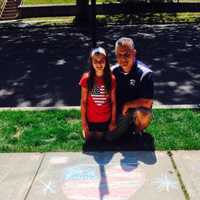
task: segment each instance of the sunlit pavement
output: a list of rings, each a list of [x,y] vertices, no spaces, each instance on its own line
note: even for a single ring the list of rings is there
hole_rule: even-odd
[[[4,154],[0,154],[0,187],[1,199],[30,200],[40,199],[41,200],[53,199],[60,200],[70,200],[74,199],[81,200],[99,200],[113,200],[118,199],[123,200],[144,199],[148,198],[153,200],[158,199],[185,199],[185,196],[188,194],[190,198],[195,200],[200,198],[200,191],[199,187],[200,181],[200,151],[173,151],[171,157],[167,152],[141,151],[104,152],[67,153],[48,153],[42,154],[38,153]],[[176,173],[180,173],[179,179]],[[185,191],[181,188],[181,184]]]

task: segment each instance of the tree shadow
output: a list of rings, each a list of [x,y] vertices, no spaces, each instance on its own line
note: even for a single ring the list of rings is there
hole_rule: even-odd
[[[197,104],[200,100],[198,93],[200,89],[199,82],[200,84],[200,74],[198,68],[198,55],[200,52],[200,46],[197,42],[200,38],[198,33],[199,25],[189,25],[185,24],[179,25],[174,24],[172,25],[142,25],[128,26],[112,27],[106,34],[105,30],[99,30],[99,40],[104,44],[111,54],[111,58],[113,58],[112,63],[115,62],[113,47],[110,47],[110,37],[112,34],[112,40],[116,41],[119,37],[126,36],[133,38],[136,45],[138,58],[148,65],[154,71],[155,89],[155,99],[162,104]],[[101,31],[104,32],[105,37],[102,37]]]
[[[5,27],[1,33],[1,45],[0,49],[1,55],[0,64],[1,68],[0,83],[0,106],[51,106],[74,105],[78,105],[80,101],[79,87],[78,83],[81,75],[87,68],[87,62],[90,49],[90,39],[87,35],[87,29],[83,34],[80,29],[73,29],[66,27],[59,28],[59,27],[39,27],[15,28]],[[79,54],[76,53],[77,49],[78,48]]]
[[[0,64],[1,68],[0,81],[0,107],[40,106],[75,106],[80,105],[80,88],[78,83],[82,74],[88,67],[88,57],[92,44],[91,31],[87,28],[80,28],[64,26],[33,26],[21,23],[11,25],[1,24],[0,41]],[[162,104],[198,104],[200,100],[199,92],[200,88],[199,58],[200,52],[200,47],[199,43],[200,37],[199,33],[200,25],[189,25],[185,24],[179,25],[142,25],[99,27],[97,30],[97,44],[106,48],[109,54],[110,62],[115,65],[114,43],[120,36],[127,36],[133,38],[136,44],[138,58],[142,60],[154,71],[155,87],[155,100]]]

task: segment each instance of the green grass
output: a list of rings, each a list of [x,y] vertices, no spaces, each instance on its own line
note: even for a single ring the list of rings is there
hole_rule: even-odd
[[[1,7],[3,3],[3,0],[0,0],[0,13],[1,11]]]
[[[0,8],[3,2],[3,0],[0,0]]]
[[[195,12],[197,13],[191,12],[186,12],[184,13],[172,13],[174,14],[166,13],[150,13],[140,14],[124,15],[124,14],[109,16],[99,16],[100,20],[105,24],[129,24],[161,24],[180,23],[199,23],[200,21],[200,12]]]
[[[73,25],[75,17],[41,17],[39,18],[26,18],[17,20],[18,23],[25,23],[37,26],[64,26],[69,25],[69,26]]]
[[[74,5],[76,4],[76,0],[23,0],[23,5],[30,5],[45,4],[74,4]],[[107,0],[96,0],[97,3],[103,3]],[[110,0],[110,2],[117,2],[117,0]]]
[[[45,4],[76,4],[76,1],[74,0],[23,0],[23,5],[30,5]]]
[[[200,118],[200,112],[189,110],[173,110],[175,111],[169,110],[157,110],[158,111],[154,112],[155,115],[155,119],[151,126],[149,127],[148,131],[154,136],[156,147],[156,149],[168,150],[185,149],[200,149],[200,122],[199,124]]]
[[[176,13],[172,14],[168,13],[154,13],[134,14],[124,15],[126,14],[108,16],[104,15],[101,15],[97,16],[97,20],[99,25],[120,24],[158,24],[179,23],[199,23],[200,21],[200,12],[187,12],[183,13]],[[36,22],[32,23],[30,19],[26,19],[20,20],[26,22],[30,22],[31,24],[38,25],[42,25],[40,26],[47,25],[53,26],[60,25],[73,25],[74,20],[71,20],[75,18],[73,17],[50,17],[46,18],[33,18],[33,20],[39,20],[39,22]],[[76,0],[23,0],[23,5],[28,5],[49,4],[76,4]],[[120,1],[117,0],[97,0],[97,3],[106,3],[111,2],[115,3]],[[200,2],[200,0],[179,0],[179,2]]]
[[[0,152],[36,152],[59,151],[81,151],[84,140],[83,142],[81,131],[82,131],[80,117],[80,112],[76,110],[63,111],[59,110],[54,110],[50,111],[0,111]],[[146,131],[154,137],[155,143],[155,149],[160,150],[190,149],[200,149],[200,112],[190,110],[154,110],[154,119],[151,125]]]
[[[181,23],[199,23],[200,21],[200,12],[198,13],[181,13],[171,14],[163,13],[147,14],[142,16],[140,15],[136,15],[128,16],[122,15],[112,16],[98,15],[97,18],[98,26],[104,25],[103,26],[115,24],[160,24]],[[74,25],[74,21],[75,17],[41,17],[39,18],[26,18],[18,20],[19,23],[28,23],[33,25],[42,26],[57,26]]]
[[[76,4],[76,0],[23,0],[23,4],[25,5],[29,5],[44,4]],[[115,2],[120,2],[117,0],[96,0],[97,3],[112,2],[117,3]],[[179,0],[179,2],[200,2],[200,0]],[[175,0],[174,2],[176,2]]]
[[[36,112],[28,111],[27,112],[17,111],[18,112],[12,111],[0,112],[0,151],[20,151],[18,152],[27,151],[58,151],[65,150],[69,151],[80,150],[83,141],[81,138],[80,112],[71,110],[73,111],[41,111]]]

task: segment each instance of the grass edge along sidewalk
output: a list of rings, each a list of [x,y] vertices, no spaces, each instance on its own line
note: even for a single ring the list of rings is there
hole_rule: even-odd
[[[77,107],[73,107],[77,109],[52,109],[35,111],[33,110],[11,110],[1,109],[0,116],[0,152],[44,152],[67,151],[81,151],[84,144],[81,134],[82,130],[80,116],[80,111]],[[154,118],[152,123],[146,131],[154,140],[155,148],[157,150],[191,150],[191,149],[195,150],[200,149],[200,114],[199,109],[186,108],[186,109],[179,108],[169,109],[154,109]]]

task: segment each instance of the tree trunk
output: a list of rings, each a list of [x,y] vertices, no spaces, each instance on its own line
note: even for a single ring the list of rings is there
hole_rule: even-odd
[[[89,5],[89,0],[76,0],[76,4],[78,9],[78,14],[77,12],[76,18],[75,20],[77,25],[89,25],[90,20],[89,7],[88,9]]]

